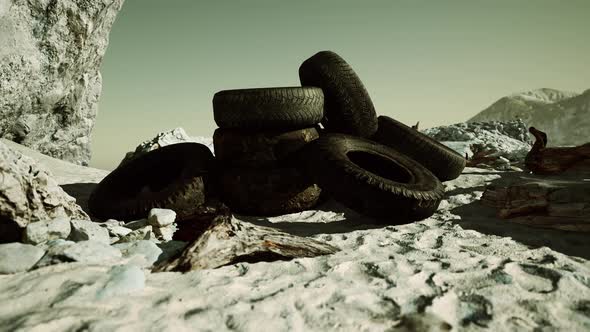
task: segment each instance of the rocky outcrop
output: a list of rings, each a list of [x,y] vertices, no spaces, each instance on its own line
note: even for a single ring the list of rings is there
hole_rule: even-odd
[[[547,146],[573,146],[588,143],[588,132],[590,132],[590,89],[581,94],[550,89],[539,89],[503,97],[489,107],[468,120],[468,122],[497,121],[509,121],[519,117],[529,126],[533,126],[547,133],[551,139]]]
[[[127,152],[124,158],[119,165],[120,166],[150,151],[169,145],[188,142],[200,143],[205,145],[214,153],[212,138],[204,137],[190,137],[183,128],[179,127],[171,130],[159,132],[154,138],[144,141],[138,145],[134,151]]]
[[[87,165],[90,159],[90,136],[95,120],[102,82],[99,68],[108,43],[108,34],[124,0],[98,0],[94,1],[68,0],[2,0],[0,7],[0,136],[32,148],[45,154],[80,165]]]
[[[20,233],[29,223],[62,217],[69,217],[79,219],[89,220],[89,216],[76,204],[76,200],[65,192],[57,183],[46,169],[39,165],[31,158],[10,149],[0,142],[0,242],[15,240],[20,240]]]
[[[443,126],[431,128],[421,131],[425,134],[439,141],[453,149],[462,155],[466,155],[470,158],[485,151],[487,156],[505,159],[510,162],[519,162],[523,161],[526,155],[531,148],[532,143],[528,131],[528,127],[521,119],[504,122],[495,121],[485,122],[460,123],[447,126]]]

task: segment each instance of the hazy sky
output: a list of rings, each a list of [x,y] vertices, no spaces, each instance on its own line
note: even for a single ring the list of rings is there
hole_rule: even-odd
[[[216,0],[126,0],[110,34],[110,43],[102,65],[103,88],[98,115],[92,137],[92,166],[112,170],[128,151],[160,131],[183,127],[190,136],[210,136],[216,127],[212,111],[212,98],[215,92],[226,89],[299,85],[298,68],[303,61],[320,50],[332,50],[341,55],[355,70],[366,86],[379,114],[391,116],[407,124],[413,124],[419,120],[422,128],[464,121],[503,96],[515,92],[545,87],[581,92],[590,87],[590,45],[588,41],[590,4],[588,0],[424,1],[366,0],[244,0],[238,1]]]

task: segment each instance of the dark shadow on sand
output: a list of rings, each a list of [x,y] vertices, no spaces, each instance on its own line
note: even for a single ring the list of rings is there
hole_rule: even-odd
[[[92,220],[96,221],[97,219],[91,216],[88,207],[88,200],[90,195],[98,183],[75,183],[73,184],[66,184],[60,185],[65,192],[76,199],[77,204],[80,205],[83,210],[90,216]]]
[[[291,234],[301,236],[312,236],[318,234],[325,234],[346,233],[358,230],[378,229],[392,225],[381,223],[376,219],[361,215],[332,200],[326,202],[321,204],[314,209],[320,213],[327,212],[338,213],[342,213],[344,219],[328,222],[293,222],[287,221],[271,222],[271,217],[257,216],[248,216],[235,214],[236,218],[256,225],[275,228],[281,231]]]
[[[590,241],[588,241],[589,234],[562,230],[532,227],[512,222],[508,219],[502,219],[496,216],[497,210],[494,208],[485,206],[478,200],[466,205],[461,206],[451,210],[452,213],[462,217],[451,221],[454,223],[459,224],[462,228],[475,230],[484,234],[506,237],[510,237],[514,240],[534,249],[544,246],[566,255],[581,257],[585,259],[590,259]],[[491,184],[500,184],[515,174],[508,174],[507,176],[491,181]],[[522,176],[527,178],[531,175],[527,175]]]

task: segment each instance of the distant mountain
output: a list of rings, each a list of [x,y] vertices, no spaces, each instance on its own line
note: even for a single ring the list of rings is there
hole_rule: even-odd
[[[547,133],[549,146],[560,146],[577,145],[590,142],[590,89],[581,94],[572,92],[568,92],[544,88],[536,90],[515,94],[501,98],[489,107],[468,120],[467,122],[508,121],[520,118],[529,126],[533,126]]]

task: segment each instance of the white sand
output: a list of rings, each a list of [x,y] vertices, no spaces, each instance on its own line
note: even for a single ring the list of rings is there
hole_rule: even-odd
[[[460,178],[446,183],[447,197],[434,217],[413,224],[382,227],[371,225],[369,220],[330,201],[317,210],[275,218],[239,217],[258,224],[274,226],[299,235],[309,235],[343,249],[335,255],[282,262],[248,264],[242,263],[217,269],[185,273],[151,273],[145,269],[145,285],[139,283],[127,294],[117,294],[117,286],[137,277],[135,269],[122,277],[112,277],[111,266],[89,266],[79,263],[62,264],[15,275],[0,275],[0,331],[120,331],[222,331],[226,330],[277,331],[384,331],[395,325],[399,316],[416,312],[431,313],[452,325],[454,331],[554,331],[589,331],[590,327],[590,245],[589,236],[553,230],[534,229],[494,218],[494,211],[477,203],[486,182],[511,174],[468,168]],[[66,170],[52,169],[53,173],[72,174],[68,181],[87,182],[97,181],[98,170],[87,169],[83,172],[72,166]]]

